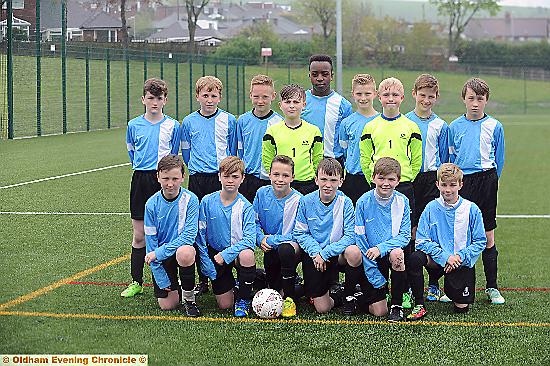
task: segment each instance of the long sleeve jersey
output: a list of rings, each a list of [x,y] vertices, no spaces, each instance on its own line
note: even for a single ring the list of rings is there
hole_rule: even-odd
[[[218,171],[220,162],[227,156],[236,155],[237,150],[236,133],[236,120],[233,115],[218,108],[216,113],[207,117],[203,116],[197,111],[192,113],[185,117],[182,123],[180,136],[181,140],[182,157],[189,169],[190,175],[197,173],[217,173]]]
[[[166,115],[160,122],[152,123],[145,119],[144,115],[141,115],[128,122],[126,137],[126,143],[130,161],[132,165],[132,170],[156,170],[158,163],[162,157],[171,154],[178,154],[180,142],[179,141],[179,122]]]
[[[285,155],[292,158],[295,164],[295,181],[306,181],[314,179],[318,164],[323,158],[323,145],[321,133],[318,127],[302,120],[299,126],[292,128],[287,126],[285,122],[281,122],[268,127],[263,138],[262,149],[262,162],[265,170],[269,172],[273,158],[277,155]]]
[[[302,194],[294,189],[286,196],[282,198],[277,198],[274,193],[273,187],[269,185],[260,188],[257,192],[253,204],[254,211],[256,212],[256,243],[259,246],[264,237],[268,236],[266,241],[269,246],[276,248],[282,243],[294,241],[293,234],[298,206]]]
[[[170,286],[170,281],[164,268],[162,262],[174,255],[179,247],[183,245],[194,245],[198,230],[199,202],[197,196],[193,193],[184,188],[181,188],[178,196],[172,200],[167,200],[162,194],[161,190],[148,199],[145,206],[144,227],[146,246],[147,253],[155,251],[156,260],[151,262],[150,267],[155,280],[160,288],[166,288]]]
[[[355,112],[344,119],[340,125],[339,136],[339,143],[344,151],[345,161],[344,165],[346,172],[356,175],[363,175],[360,163],[360,157],[359,142],[365,125],[379,115],[369,117],[368,118],[357,112]]]
[[[420,118],[413,110],[405,115],[411,120],[417,124],[421,132],[422,142],[422,164],[420,172],[436,171],[441,164],[449,161],[448,134],[448,126],[446,122],[434,113],[433,113],[427,118]]]
[[[479,256],[485,248],[487,241],[481,212],[476,204],[461,197],[455,205],[449,205],[440,197],[427,204],[420,218],[416,236],[416,249],[426,253],[440,266],[444,267],[450,255],[458,254],[462,260],[462,266],[473,268]]]
[[[411,236],[410,208],[408,198],[399,192],[394,191],[391,197],[384,203],[379,202],[376,196],[375,190],[368,191],[358,200],[355,215],[355,224],[356,244],[363,254],[362,260],[365,273],[370,283],[376,288],[380,288],[387,282],[378,267],[376,260],[370,260],[365,255],[368,249],[375,247],[379,249],[381,258],[388,255],[391,250],[404,247],[409,243]]]
[[[236,127],[237,141],[237,156],[242,159],[245,165],[245,173],[252,175],[258,178],[268,180],[269,176],[262,164],[262,145],[263,137],[268,127],[284,120],[281,116],[275,112],[271,111],[265,116],[260,118],[254,115],[253,111],[248,111],[238,118]]]
[[[208,255],[208,246],[221,254],[225,263],[231,263],[236,259],[241,251],[249,248],[254,250],[256,238],[255,215],[252,205],[239,193],[235,200],[228,206],[223,206],[220,196],[220,190],[213,193],[206,195],[200,203],[199,220],[199,232],[197,238],[197,244],[201,257],[201,269],[205,275],[212,279],[215,279],[216,273],[214,266],[210,258],[203,261],[202,258]]]
[[[300,198],[294,231],[294,237],[300,246],[311,258],[319,254],[325,260],[343,253],[348,246],[354,244],[355,240],[354,235],[354,212],[352,200],[339,191],[334,199],[328,206],[321,202],[319,198],[319,191],[317,190]]]
[[[467,119],[464,114],[450,123],[448,138],[450,161],[459,166],[465,175],[496,168],[498,177],[500,177],[504,166],[505,154],[505,149],[504,130],[502,124],[493,117],[486,115],[479,120],[472,121]]]
[[[399,116],[390,119],[382,115],[380,115],[367,124],[366,124],[362,133],[360,144],[360,157],[361,167],[366,179],[371,182],[375,163],[382,157],[391,157],[397,160],[401,166],[401,182],[406,182],[413,181],[420,170],[422,163],[422,148],[421,133],[419,127],[405,116],[401,114]]]
[[[339,144],[339,130],[342,120],[347,117],[353,112],[351,103],[335,91],[333,91],[327,96],[321,97],[313,95],[310,90],[306,90],[306,105],[301,114],[302,119],[317,126],[320,130],[323,136],[324,152],[324,156],[338,158],[343,155],[343,150]]]

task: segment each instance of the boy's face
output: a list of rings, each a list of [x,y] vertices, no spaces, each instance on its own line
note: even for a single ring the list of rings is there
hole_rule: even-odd
[[[291,191],[290,184],[293,180],[294,176],[292,172],[292,168],[290,165],[278,162],[274,162],[271,167],[269,176],[274,190],[277,196],[286,196]]]
[[[395,115],[399,114],[399,109],[401,104],[404,99],[404,95],[402,90],[395,85],[392,85],[387,88],[379,91],[379,99],[382,105],[384,112],[384,114],[389,115]]]
[[[422,117],[426,117],[430,115],[438,97],[435,88],[429,88],[425,87],[412,92],[413,97],[415,100],[415,111]]]
[[[339,186],[340,188],[344,180],[339,176],[334,176],[326,174],[324,171],[320,170],[315,178],[315,182],[319,188],[319,192],[320,198],[323,203],[328,203],[332,201],[335,197],[337,193]]]
[[[441,195],[446,203],[450,204],[454,204],[458,201],[459,191],[463,186],[463,182],[459,182],[456,180],[451,180],[445,181],[439,180],[435,182],[439,190]]]
[[[391,173],[386,175],[377,174],[373,177],[373,181],[376,187],[376,192],[379,196],[384,198],[388,198],[392,195],[395,188],[399,183],[399,176],[395,173]]]
[[[488,101],[486,95],[477,95],[471,88],[467,88],[464,99],[464,103],[466,107],[466,117],[470,120],[476,120],[482,118],[484,115],[484,110],[486,106]]]
[[[325,61],[313,61],[310,65],[310,70],[309,74],[313,90],[313,94],[321,96],[328,95],[331,90],[331,82],[333,78],[332,68],[329,62]]]
[[[271,103],[275,98],[276,94],[272,87],[267,85],[253,85],[250,94],[250,98],[252,102],[254,109],[254,113],[258,116],[262,117],[268,114],[271,109]]]
[[[355,85],[352,92],[354,100],[357,105],[358,109],[363,109],[365,110],[373,107],[373,102],[377,95],[376,91],[373,84],[367,84],[365,85]]]
[[[200,109],[202,114],[207,116],[212,114],[216,112],[218,104],[221,100],[221,95],[220,90],[214,89],[209,92],[207,88],[202,88],[199,92],[196,97],[196,98],[200,105]]]
[[[172,199],[178,196],[180,189],[182,183],[184,178],[181,169],[176,167],[169,170],[165,170],[157,172],[157,179],[161,186],[162,192],[165,198]]]
[[[292,119],[300,118],[301,113],[305,105],[305,100],[302,99],[296,96],[288,99],[283,100],[279,102],[279,106],[285,117]]]
[[[244,175],[240,171],[236,171],[232,173],[223,172],[225,173],[219,173],[219,179],[222,186],[222,190],[228,193],[232,194],[237,193],[240,186],[244,180]]]
[[[162,113],[164,107],[167,101],[167,97],[163,95],[159,96],[156,96],[147,91],[145,95],[142,98],[142,103],[146,109],[146,113],[153,115],[157,115]]]

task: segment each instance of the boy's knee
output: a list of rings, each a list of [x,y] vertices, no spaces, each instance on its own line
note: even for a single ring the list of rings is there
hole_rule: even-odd
[[[427,259],[426,255],[422,252],[420,251],[415,251],[409,256],[407,264],[407,270],[410,271],[418,271],[422,269],[427,263]]]
[[[279,257],[282,263],[283,262],[294,261],[295,257],[295,250],[291,243],[283,243],[281,244],[280,244],[277,250],[278,252]]]
[[[255,261],[254,252],[250,249],[246,249],[242,251],[241,251],[238,256],[239,264],[244,267],[250,267],[254,265],[255,265]]]
[[[180,247],[179,247],[176,252],[176,259],[179,265],[183,267],[186,267],[192,265],[195,261],[196,252],[193,246],[188,245],[184,245]]]
[[[389,255],[390,262],[392,266],[392,269],[398,271],[404,271],[405,269],[404,257],[404,253],[402,249],[400,248],[396,248],[391,251]]]
[[[362,261],[362,254],[359,248],[355,245],[350,245],[345,249],[344,256],[348,264],[353,267],[356,267],[360,265]]]

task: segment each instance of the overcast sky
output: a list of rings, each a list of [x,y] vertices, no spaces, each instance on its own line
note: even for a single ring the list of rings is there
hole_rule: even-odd
[[[531,7],[543,7],[550,8],[550,0],[498,0],[498,3],[501,5],[520,6]],[[408,0],[411,1],[428,1],[426,0]]]

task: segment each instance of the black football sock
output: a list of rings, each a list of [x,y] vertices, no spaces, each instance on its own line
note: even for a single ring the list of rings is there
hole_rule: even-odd
[[[415,305],[424,305],[424,278],[422,269],[427,262],[426,254],[420,251],[416,251],[410,255],[408,264],[407,265],[407,274],[409,282],[411,286],[412,291],[415,301]]]
[[[352,296],[356,291],[356,286],[359,282],[360,278],[363,273],[363,266],[361,263],[359,266],[355,267],[348,265],[345,266],[345,273],[344,292],[344,296]]]
[[[132,280],[139,283],[141,285],[143,285],[143,269],[145,264],[145,260],[146,248],[138,248],[132,247],[131,256],[131,272]]]
[[[241,267],[238,274],[239,280],[239,298],[246,300],[252,300],[252,288],[256,275],[256,265],[249,267]]]
[[[397,305],[402,306],[403,294],[408,287],[407,277],[405,271],[396,271],[392,269],[390,277],[391,277],[391,305]]]
[[[497,262],[498,252],[495,245],[494,247],[484,249],[482,253],[482,258],[486,280],[486,288],[498,288],[497,283]]]

